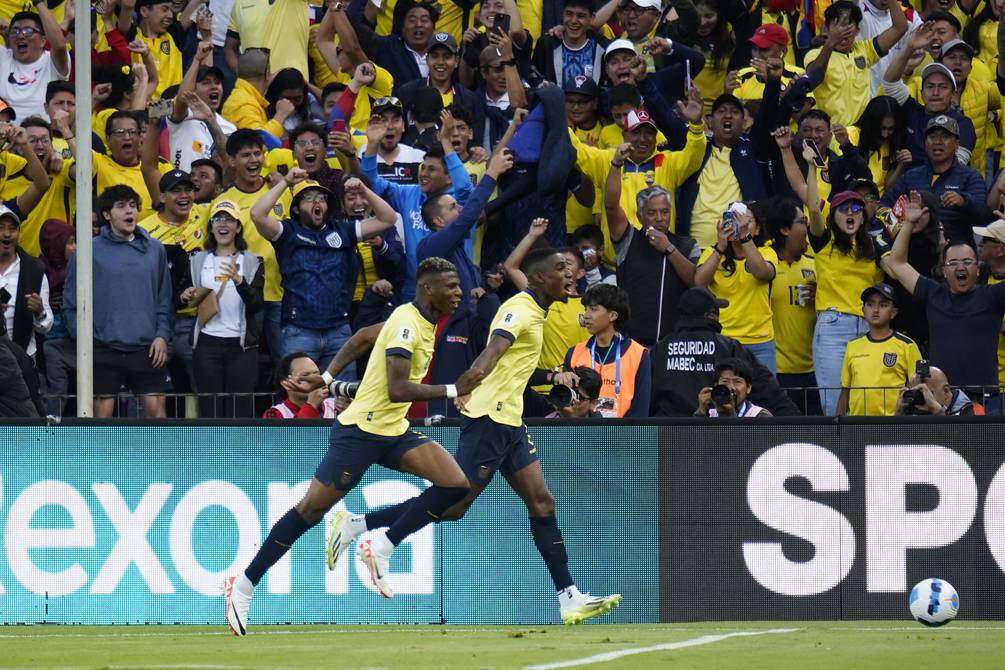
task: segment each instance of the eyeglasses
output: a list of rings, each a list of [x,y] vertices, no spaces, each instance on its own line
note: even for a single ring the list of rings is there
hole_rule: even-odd
[[[327,195],[323,193],[314,193],[312,194],[308,194],[301,196],[300,200],[303,202],[322,202],[327,200]]]
[[[120,138],[134,137],[139,135],[140,130],[129,128],[119,128],[111,131],[110,134]]]
[[[219,216],[214,216],[211,220],[212,225],[231,225],[236,226],[239,222],[231,217],[224,215],[217,215]]]
[[[852,202],[850,203],[844,203],[838,207],[836,211],[843,213],[857,214],[863,211],[864,207],[861,203]]]
[[[10,37],[20,37],[18,36],[30,37],[36,34],[41,34],[42,31],[34,27],[17,27],[9,29],[8,33]]]
[[[39,136],[37,137],[28,137],[28,143],[34,145],[42,145],[42,146],[51,144],[51,140],[49,137]]]
[[[324,146],[324,142],[322,140],[317,139],[313,140],[298,140],[294,142],[295,148],[301,149],[314,148],[318,148]]]
[[[977,265],[977,261],[973,259],[955,259],[944,262],[946,267],[955,268],[961,267],[965,268],[969,268]]]

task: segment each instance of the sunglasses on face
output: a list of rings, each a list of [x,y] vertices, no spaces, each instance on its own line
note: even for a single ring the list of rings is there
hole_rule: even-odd
[[[853,202],[849,203],[845,203],[838,207],[836,211],[845,214],[857,214],[862,212],[864,208],[862,204],[857,202]]]

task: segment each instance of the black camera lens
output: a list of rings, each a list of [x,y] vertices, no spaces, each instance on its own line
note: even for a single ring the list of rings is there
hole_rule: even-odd
[[[716,384],[711,391],[711,399],[714,404],[718,406],[726,405],[734,402],[735,397],[731,388],[723,384]]]
[[[563,408],[568,407],[578,401],[578,395],[575,390],[568,386],[564,385],[554,385],[550,391],[548,397],[550,403],[557,408]]]

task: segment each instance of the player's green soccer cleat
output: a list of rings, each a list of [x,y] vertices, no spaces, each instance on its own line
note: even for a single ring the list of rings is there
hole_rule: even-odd
[[[337,511],[330,519],[326,541],[326,562],[328,570],[334,570],[339,558],[349,547],[355,539],[350,523],[352,517],[347,511]]]
[[[581,595],[567,605],[562,606],[561,613],[563,624],[574,625],[595,617],[603,615],[609,612],[619,604],[622,598],[621,594],[614,594],[604,597],[586,594]]]

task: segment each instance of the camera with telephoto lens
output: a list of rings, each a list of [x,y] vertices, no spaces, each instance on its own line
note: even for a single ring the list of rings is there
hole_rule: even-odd
[[[903,392],[903,411],[905,415],[909,415],[930,414],[925,396],[922,389],[909,389]],[[930,376],[930,364],[928,360],[917,360],[915,373],[921,383],[924,384],[926,379]]]
[[[359,382],[347,382],[338,380],[334,380],[328,387],[331,395],[346,398],[354,398],[359,387]]]
[[[548,402],[559,409],[569,407],[579,402],[579,394],[575,389],[569,386],[559,384],[552,387],[548,395]]]
[[[719,407],[726,405],[735,403],[735,395],[732,389],[728,386],[724,384],[717,384],[711,388],[711,392],[710,395],[712,403]]]

